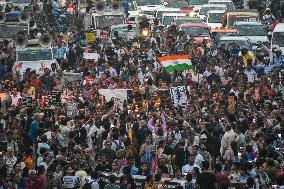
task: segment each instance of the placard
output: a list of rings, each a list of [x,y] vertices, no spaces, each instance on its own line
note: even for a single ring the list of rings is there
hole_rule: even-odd
[[[63,72],[63,74],[61,82],[66,84],[67,82],[82,81],[83,79],[83,73],[77,73],[67,72]]]
[[[176,107],[179,106],[183,107],[187,105],[187,96],[186,87],[184,86],[179,86],[175,87],[171,87],[170,90],[171,97],[172,101]]]
[[[93,33],[86,33],[86,41],[88,44],[92,44],[95,40],[95,34]]]
[[[124,101],[127,101],[127,93],[128,89],[112,89],[114,90],[108,89],[99,89],[99,94],[103,95],[103,97],[104,95],[107,102],[109,102],[113,97],[114,103],[114,105],[118,106],[121,110],[123,109],[123,105]]]
[[[69,102],[67,105],[67,117],[71,117],[72,118],[78,115],[79,115],[79,111],[77,105],[75,103]]]
[[[97,62],[100,56],[98,53],[86,53],[86,51],[83,55],[83,58],[89,60],[93,60]]]
[[[75,187],[75,186],[79,184],[80,180],[78,176],[64,176],[63,179],[63,187],[67,189],[71,188],[70,189]]]

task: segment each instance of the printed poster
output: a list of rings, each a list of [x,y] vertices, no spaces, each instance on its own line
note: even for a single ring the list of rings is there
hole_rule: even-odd
[[[181,106],[181,107],[185,107],[187,104],[187,97],[186,86],[179,86],[175,87],[171,87],[170,90],[171,97],[172,101],[176,107]]]
[[[108,102],[112,99],[114,100],[114,104],[120,108],[121,110],[123,109],[123,105],[124,101],[127,101],[127,93],[128,89],[99,89],[99,94],[103,95],[104,97],[105,95],[106,102]]]

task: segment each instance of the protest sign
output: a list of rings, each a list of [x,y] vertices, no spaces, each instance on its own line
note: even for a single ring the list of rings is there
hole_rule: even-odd
[[[76,116],[80,113],[79,112],[77,105],[75,103],[69,102],[67,105],[67,117],[71,117],[71,118]]]
[[[79,177],[77,176],[64,176],[63,179],[63,187],[67,189],[75,188],[75,186],[79,184]]]
[[[86,33],[86,41],[88,44],[92,44],[94,42],[95,38],[95,34],[93,33]]]
[[[108,89],[100,89],[99,92],[99,94],[103,95],[103,97],[104,95],[107,102],[111,101],[112,97],[114,101],[114,105],[118,106],[121,110],[123,109],[123,105],[124,101],[127,101],[127,89],[112,89],[114,90]]]
[[[78,81],[82,81],[83,79],[83,73],[77,73],[67,72],[63,72],[63,74],[61,82],[64,83]]]
[[[101,56],[97,53],[89,53],[85,52],[84,51],[83,58],[89,60],[94,60],[96,63],[100,57]]]
[[[184,86],[178,86],[176,87],[171,87],[170,90],[171,98],[175,106],[179,106],[183,107],[187,105],[187,98],[186,87]]]

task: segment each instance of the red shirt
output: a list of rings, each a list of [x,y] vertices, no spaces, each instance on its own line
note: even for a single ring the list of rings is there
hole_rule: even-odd
[[[41,187],[41,186],[38,179],[32,179],[28,178],[25,183],[24,185],[24,189],[40,189]]]
[[[228,175],[225,174],[220,172],[218,172],[214,175],[216,175],[216,179],[218,184],[218,188],[220,188],[221,184],[224,183],[229,182]]]

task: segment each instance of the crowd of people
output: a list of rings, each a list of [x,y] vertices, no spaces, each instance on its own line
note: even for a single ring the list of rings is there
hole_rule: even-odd
[[[1,110],[0,115],[0,189],[33,189],[88,188],[95,189],[170,188],[171,184],[175,188],[193,189],[198,188],[204,189],[223,188],[257,188],[265,189],[284,186],[283,128],[284,120],[284,104],[283,69],[284,57],[278,47],[271,49],[264,44],[259,44],[259,48],[268,53],[268,57],[240,48],[227,49],[223,47],[217,48],[212,41],[196,42],[191,36],[187,36],[173,24],[172,26],[152,35],[140,44],[119,39],[103,42],[98,39],[84,49],[81,42],[85,39],[85,33],[74,27],[53,34],[57,64],[53,64],[51,69],[46,68],[43,75],[28,68],[22,77],[11,69],[14,60],[13,49],[4,41],[0,45]],[[189,70],[177,70],[170,73],[166,72],[155,57],[173,54],[189,54],[192,58],[193,69]],[[103,89],[127,91],[127,98],[120,103],[115,98],[107,99],[107,95],[99,92]],[[176,104],[170,90],[184,85],[186,100],[185,104]],[[63,75],[67,73],[83,73],[80,79],[66,81]],[[87,60],[83,58],[84,51],[96,54],[95,58]],[[63,41],[69,43],[68,48],[63,45]],[[37,28],[36,32],[41,32],[42,28]]]

